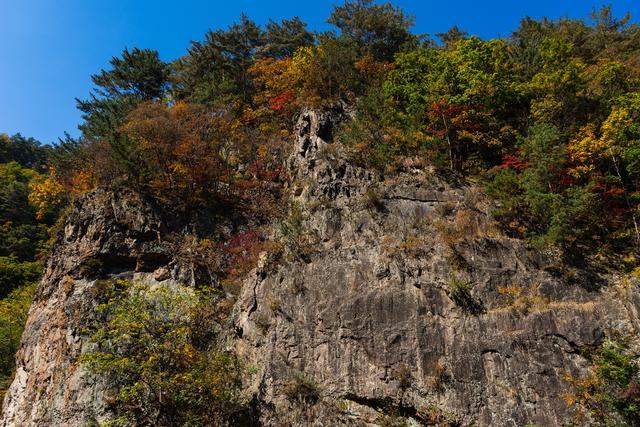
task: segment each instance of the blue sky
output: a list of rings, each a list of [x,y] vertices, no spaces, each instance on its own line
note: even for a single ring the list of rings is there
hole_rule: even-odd
[[[19,132],[26,136],[32,136],[46,143],[55,141],[67,131],[76,136],[80,116],[75,107],[75,97],[86,98],[91,87],[90,75],[105,67],[111,57],[120,53],[124,47],[156,48],[164,60],[172,60],[184,53],[190,41],[200,39],[208,28],[227,27],[243,12],[259,23],[298,15],[313,29],[321,30],[328,28],[324,22],[337,0],[292,1],[248,0],[219,1],[191,0],[173,1],[109,0],[0,0],[0,132],[12,134]],[[397,0],[392,2],[416,17],[416,32],[432,34],[445,31],[453,25],[484,38],[509,35],[523,16],[586,17],[594,7],[611,4],[616,15],[631,12],[636,22],[640,15],[640,0],[494,0],[470,1]]]

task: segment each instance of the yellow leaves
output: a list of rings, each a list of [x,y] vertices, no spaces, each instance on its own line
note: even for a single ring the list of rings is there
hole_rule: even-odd
[[[316,55],[322,55],[323,51],[321,47],[314,47],[311,46],[298,49],[291,60],[290,70],[291,68],[291,76],[298,81],[304,80],[308,75],[311,70]]]
[[[633,122],[628,111],[623,108],[614,108],[608,118],[606,119],[601,128],[602,138],[608,146],[621,145],[622,133],[633,124]]]
[[[183,101],[179,100],[180,101],[176,101],[171,107],[170,110],[171,114],[175,116],[179,116],[187,114],[189,114],[190,108],[189,104]]]
[[[597,137],[594,126],[590,124],[581,129],[577,137],[569,143],[569,150],[570,158],[577,163],[585,167],[584,164],[592,162],[601,156],[602,152],[607,148],[602,139]],[[590,170],[594,165],[588,165]]]
[[[30,184],[29,203],[36,208],[37,219],[42,220],[47,213],[60,206],[64,203],[66,196],[65,188],[60,183],[56,177],[56,173],[53,168],[49,176],[35,178]]]
[[[179,162],[173,162],[175,163],[171,163],[170,167],[171,171],[178,175],[187,176],[189,175],[189,169],[183,164]]]
[[[268,153],[266,145],[262,144],[257,148],[257,153],[260,158],[266,158]]]
[[[256,96],[256,102],[263,103],[276,96],[291,89],[292,86],[296,84],[297,79],[293,74],[292,63],[292,59],[287,57],[282,59],[266,58],[258,60],[250,69],[250,73],[254,76],[254,80],[264,88],[260,91]]]
[[[315,91],[313,80],[315,66],[314,64],[318,57],[324,51],[319,47],[302,47],[296,51],[293,57],[286,57],[281,59],[267,58],[258,60],[249,70],[255,80],[261,87],[255,97],[255,101],[260,104],[268,105],[271,110],[280,111],[287,109],[296,109],[298,99],[304,99],[305,102],[314,97]]]
[[[609,116],[602,124],[600,128],[600,136],[598,136],[594,125],[590,124],[582,128],[576,137],[569,143],[568,147],[569,157],[576,165],[571,171],[572,175],[577,176],[582,176],[591,172],[595,169],[598,162],[605,158],[617,155],[625,148],[626,142],[623,136],[626,129],[633,125],[633,121],[628,111],[623,108],[614,107]]]
[[[531,104],[531,114],[537,122],[553,122],[555,115],[564,108],[564,104],[562,100],[550,95],[549,95],[542,98],[533,100]]]

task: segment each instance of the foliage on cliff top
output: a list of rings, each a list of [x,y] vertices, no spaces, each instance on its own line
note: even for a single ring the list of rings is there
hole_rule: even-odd
[[[497,213],[509,232],[539,245],[557,245],[567,250],[582,251],[597,247],[619,252],[635,252],[640,241],[639,210],[640,78],[640,28],[626,16],[618,20],[606,6],[587,19],[523,19],[512,36],[484,41],[457,28],[438,35],[441,43],[411,32],[413,18],[391,4],[376,4],[368,0],[351,0],[335,8],[328,21],[336,30],[312,34],[298,18],[271,23],[262,28],[245,16],[228,28],[208,32],[202,41],[193,42],[184,56],[172,63],[163,63],[155,51],[132,49],[111,60],[110,67],[93,76],[95,87],[90,99],[78,101],[84,114],[83,135],[78,141],[67,140],[55,159],[58,182],[70,193],[98,186],[128,186],[149,193],[166,205],[188,211],[199,205],[234,206],[248,217],[269,218],[283,203],[282,183],[288,178],[281,168],[294,118],[300,109],[343,101],[355,106],[355,117],[344,124],[338,139],[351,148],[354,161],[390,172],[402,165],[401,157],[419,157],[422,162],[484,180],[501,205]]]

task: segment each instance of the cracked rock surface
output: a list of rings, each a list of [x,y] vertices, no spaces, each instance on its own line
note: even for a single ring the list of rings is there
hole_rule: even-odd
[[[572,390],[565,377],[588,374],[589,365],[581,349],[598,344],[612,331],[638,335],[640,331],[640,298],[637,284],[622,285],[617,278],[580,269],[568,279],[547,255],[529,251],[521,241],[504,236],[490,217],[491,207],[478,188],[432,172],[407,168],[389,178],[349,163],[333,134],[344,113],[337,108],[303,112],[296,126],[293,152],[287,163],[292,179],[290,191],[300,211],[299,225],[284,232],[274,223],[274,235],[284,243],[283,255],[264,253],[256,269],[247,276],[227,328],[228,345],[244,359],[248,372],[245,391],[263,425],[374,425],[389,422],[383,414],[392,415],[410,425],[437,424],[520,426],[529,423],[548,426],[570,424],[574,410],[562,398]],[[88,375],[76,361],[86,344],[79,330],[84,317],[91,315],[97,278],[122,277],[153,283],[168,281],[191,284],[204,280],[202,272],[195,271],[165,239],[170,228],[150,204],[130,193],[115,194],[99,191],[77,201],[64,229],[60,231],[33,304],[17,357],[17,373],[3,404],[1,425],[84,425],[109,419],[103,399],[104,384]]]
[[[247,281],[236,311],[236,349],[258,369],[250,388],[262,403],[261,414],[264,424],[320,425],[381,423],[380,408],[413,424],[442,423],[489,426],[560,425],[571,422],[573,411],[562,398],[572,391],[564,376],[587,374],[588,362],[579,354],[582,347],[598,344],[611,329],[638,335],[640,300],[637,287],[597,286],[598,276],[584,273],[580,280],[566,281],[542,255],[529,252],[521,241],[505,237],[495,226],[478,187],[449,184],[453,180],[410,169],[388,180],[349,164],[331,140],[331,123],[336,121],[335,112],[308,112],[302,115],[297,126],[297,145],[288,164],[300,190],[294,191],[306,217],[301,231],[315,244],[310,257],[274,265],[264,262]],[[320,400],[302,405],[289,392],[300,376],[315,385]],[[466,292],[456,291],[464,283]]]

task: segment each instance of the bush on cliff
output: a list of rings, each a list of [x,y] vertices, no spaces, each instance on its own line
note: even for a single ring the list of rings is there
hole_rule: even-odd
[[[242,369],[237,359],[216,345],[216,320],[215,299],[210,292],[179,286],[158,285],[154,287],[125,281],[101,282],[100,296],[101,302],[97,308],[97,317],[87,326],[93,348],[82,356],[82,360],[90,370],[106,379],[113,392],[112,407],[116,415],[115,425],[216,425],[231,418],[240,419],[243,409],[239,393]]]

